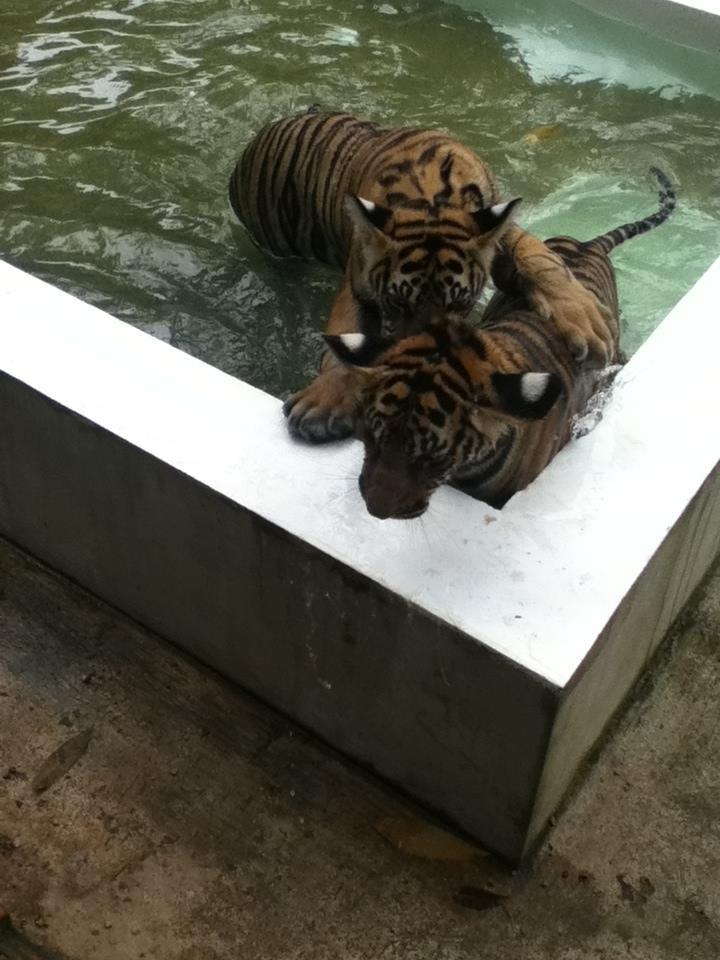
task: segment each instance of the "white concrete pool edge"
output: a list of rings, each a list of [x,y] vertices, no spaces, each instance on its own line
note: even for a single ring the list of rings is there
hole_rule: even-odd
[[[288,440],[277,401],[7,265],[0,265],[0,533],[249,689],[514,862],[529,854],[580,765],[720,548],[720,472],[703,473],[718,447],[713,425],[712,338],[700,366],[692,358],[695,343],[710,330],[720,268],[717,263],[627,369],[600,427],[565,450],[540,480],[498,513],[448,488],[425,524],[375,521],[365,513],[356,485],[359,444],[308,450]]]
[[[573,0],[573,2],[621,20],[626,21],[630,18],[632,23],[638,16],[638,12],[645,8],[645,20],[649,3],[655,11],[662,8],[664,14],[674,26],[677,22],[678,15],[688,12],[676,8],[684,8],[713,16],[720,16],[720,0]],[[704,25],[711,21],[703,17],[699,19],[691,19],[689,26],[697,32],[698,25]],[[695,36],[698,41],[703,38]]]
[[[537,481],[499,512],[444,487],[421,522],[376,521],[366,513],[356,485],[361,450],[357,442],[317,449],[292,443],[285,432],[279,401],[0,261],[0,533],[242,685],[506,857],[517,862],[533,849],[573,778],[720,549],[720,420],[717,416],[719,258],[622,371],[599,427],[563,451]],[[675,16],[682,7],[666,0],[648,0],[648,11],[662,5]]]
[[[403,596],[556,686],[563,688],[577,671],[610,617],[718,460],[720,441],[715,363],[720,334],[714,306],[720,299],[720,259],[682,300],[621,373],[602,422],[589,435],[569,445],[534,484],[497,512],[448,488],[439,491],[426,518],[416,522],[379,521],[367,515],[355,484],[361,451],[357,443],[320,448],[303,447],[287,439],[279,401],[6,264],[0,264],[0,367],[12,376]]]
[[[630,25],[642,27],[657,36],[670,40],[675,43],[714,53],[718,52],[717,42],[720,35],[720,0],[573,0],[577,5],[585,7],[606,17]]]

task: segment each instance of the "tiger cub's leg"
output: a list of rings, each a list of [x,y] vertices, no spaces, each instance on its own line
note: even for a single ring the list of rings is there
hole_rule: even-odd
[[[345,366],[327,349],[323,355],[319,374],[308,386],[291,396],[285,403],[283,408],[291,435],[308,442],[317,443],[339,440],[352,435],[355,431],[361,394],[369,375],[363,368]],[[352,295],[349,283],[345,282],[332,307],[325,333],[332,335],[360,333],[360,326],[357,305]]]
[[[519,283],[532,308],[543,317],[551,321],[566,341],[576,359],[582,362],[589,353],[608,360],[613,351],[612,334],[609,312],[596,296],[576,279],[561,258],[540,240],[513,224],[503,236],[492,269],[493,282],[504,292],[512,292],[512,287]]]

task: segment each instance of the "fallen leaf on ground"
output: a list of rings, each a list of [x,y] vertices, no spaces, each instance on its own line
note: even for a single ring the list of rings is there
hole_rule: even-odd
[[[458,862],[473,862],[489,856],[487,852],[452,833],[423,820],[409,818],[386,818],[378,822],[375,826],[376,831],[396,848],[410,855],[430,860]]]
[[[460,889],[453,898],[455,902],[464,907],[480,911],[491,909],[497,906],[505,899],[509,896],[508,892],[500,891],[495,889],[467,886]]]
[[[72,737],[59,746],[43,763],[32,781],[32,789],[37,793],[45,792],[67,773],[84,755],[89,745],[92,734],[92,729],[88,729]]]

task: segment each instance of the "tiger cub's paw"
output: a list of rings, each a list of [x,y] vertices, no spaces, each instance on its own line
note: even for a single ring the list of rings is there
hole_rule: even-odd
[[[542,315],[550,319],[566,342],[575,359],[580,362],[584,361],[589,355],[606,363],[611,361],[615,352],[612,314],[593,294],[574,279],[548,291],[534,290],[530,295],[533,308]]]
[[[347,438],[355,432],[361,394],[365,381],[361,371],[335,366],[322,373],[307,387],[291,396],[283,405],[283,411],[288,421],[288,430],[293,437],[311,443],[323,443]]]

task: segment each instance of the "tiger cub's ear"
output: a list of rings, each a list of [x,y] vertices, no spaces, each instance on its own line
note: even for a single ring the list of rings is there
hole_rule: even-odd
[[[340,361],[346,364],[363,367],[372,366],[381,355],[395,342],[391,338],[367,336],[361,333],[347,333],[338,335],[322,335],[331,350]]]
[[[392,210],[353,194],[348,194],[344,201],[344,209],[355,227],[362,231],[367,231],[369,227],[373,227],[380,231],[388,224],[392,216]]]
[[[549,412],[563,390],[561,378],[555,374],[544,372],[532,372],[513,374],[496,373],[492,374],[492,385],[498,400],[496,407],[509,415],[526,419],[541,419]]]
[[[521,203],[522,198],[517,197],[508,201],[500,203],[475,211],[472,215],[480,233],[484,235],[502,232],[510,223],[514,209]]]

